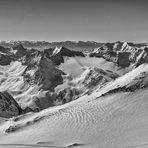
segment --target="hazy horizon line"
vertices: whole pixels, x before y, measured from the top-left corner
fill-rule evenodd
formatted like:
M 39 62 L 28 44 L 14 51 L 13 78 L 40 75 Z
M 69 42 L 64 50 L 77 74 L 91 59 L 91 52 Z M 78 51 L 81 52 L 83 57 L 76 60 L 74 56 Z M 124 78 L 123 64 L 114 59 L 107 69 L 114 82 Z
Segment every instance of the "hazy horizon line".
M 76 42 L 74 43 L 83 42 L 88 42 L 103 43 L 110 43 L 121 42 L 125 42 L 140 43 L 148 43 L 148 41 L 133 41 L 125 40 L 127 41 L 122 40 L 118 40 L 108 41 L 103 41 L 89 40 L 59 40 L 55 41 L 54 39 L 54 41 L 44 40 L 28 40 L 30 39 L 26 40 L 28 39 L 20 40 L 16 40 L 18 39 L 14 40 L 13 39 L 11 40 L 0 40 L 0 42 L 10 42 L 8 41 L 13 42 L 18 42 L 16 41 L 21 42 L 25 41 L 34 42 L 46 42 L 50 43 L 59 42 Z

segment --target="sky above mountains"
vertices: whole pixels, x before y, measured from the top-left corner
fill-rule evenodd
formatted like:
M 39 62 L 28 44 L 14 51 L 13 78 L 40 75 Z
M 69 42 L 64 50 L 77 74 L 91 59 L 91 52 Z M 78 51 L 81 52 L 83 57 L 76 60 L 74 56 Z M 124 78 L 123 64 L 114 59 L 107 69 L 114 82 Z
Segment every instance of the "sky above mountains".
M 127 41 L 148 42 L 148 0 L 0 0 L 0 40 L 45 40 L 49 41 L 80 40 L 85 40 L 83 41 L 91 40 L 103 42 L 120 40 L 123 41 Z

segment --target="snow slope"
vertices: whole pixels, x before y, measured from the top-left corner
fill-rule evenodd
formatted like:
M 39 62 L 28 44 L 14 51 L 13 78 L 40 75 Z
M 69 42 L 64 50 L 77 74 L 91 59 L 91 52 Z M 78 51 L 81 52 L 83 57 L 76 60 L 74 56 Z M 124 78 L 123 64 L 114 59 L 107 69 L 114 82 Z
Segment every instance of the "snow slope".
M 148 94 L 147 87 L 147 81 L 148 64 L 144 64 L 121 77 L 118 78 L 114 81 L 109 82 L 105 87 L 96 89 L 89 95 L 83 96 L 77 100 L 71 102 L 64 105 L 59 106 L 46 109 L 38 113 L 30 113 L 16 117 L 12 118 L 8 121 L 0 125 L 0 147 L 5 148 L 21 147 L 25 148 L 38 147 L 42 148 L 45 147 L 68 148 L 66 147 L 95 148 L 139 148 L 147 148 L 148 146 L 147 137 L 148 139 L 148 125 L 147 127 L 148 119 L 148 102 L 147 98 Z M 133 91 L 127 91 L 119 90 L 113 93 L 107 93 L 114 89 L 125 86 L 126 87 L 132 86 L 134 81 L 137 86 L 141 80 L 145 80 L 144 87 L 137 87 L 137 89 Z

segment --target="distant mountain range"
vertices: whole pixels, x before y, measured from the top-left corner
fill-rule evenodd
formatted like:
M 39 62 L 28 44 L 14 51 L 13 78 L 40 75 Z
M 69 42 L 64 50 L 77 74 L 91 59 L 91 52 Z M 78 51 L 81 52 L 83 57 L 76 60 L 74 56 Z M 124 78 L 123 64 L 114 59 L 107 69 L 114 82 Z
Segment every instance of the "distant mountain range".
M 32 48 L 43 49 L 53 47 L 57 47 L 55 46 L 59 47 L 64 46 L 71 49 L 78 50 L 83 50 L 81 51 L 86 50 L 84 51 L 88 50 L 98 47 L 99 47 L 105 43 L 101 43 L 92 41 L 77 41 L 79 42 L 71 41 L 67 41 L 55 42 L 39 41 L 0 41 L 0 45 L 6 47 L 11 47 L 16 46 L 20 44 L 21 44 L 26 48 Z

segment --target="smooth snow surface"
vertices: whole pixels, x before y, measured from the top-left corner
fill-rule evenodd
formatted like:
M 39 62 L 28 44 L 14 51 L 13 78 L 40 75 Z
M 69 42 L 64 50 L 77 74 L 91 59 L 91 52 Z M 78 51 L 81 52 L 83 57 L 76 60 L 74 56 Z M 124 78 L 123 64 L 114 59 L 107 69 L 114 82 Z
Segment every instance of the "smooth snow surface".
M 85 95 L 78 99 L 67 104 L 51 108 L 46 109 L 38 113 L 29 113 L 18 117 L 12 118 L 8 121 L 0 125 L 0 147 L 5 148 L 18 148 L 16 147 L 28 148 L 37 147 L 42 148 L 46 147 L 67 148 L 130 148 L 148 148 L 148 93 L 147 88 L 138 90 L 134 92 L 119 92 L 111 94 L 101 97 L 101 95 L 111 90 L 120 86 L 124 86 L 131 83 L 143 72 L 148 72 L 148 64 L 140 66 L 137 68 L 121 77 L 118 78 L 114 81 L 109 82 L 107 85 L 100 89 L 99 88 L 95 90 L 89 95 Z

